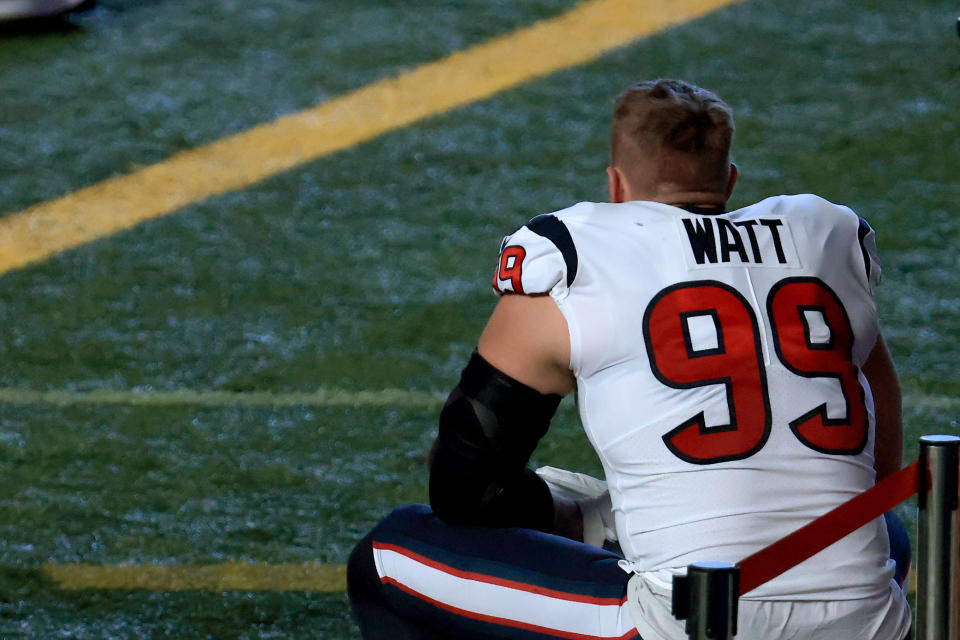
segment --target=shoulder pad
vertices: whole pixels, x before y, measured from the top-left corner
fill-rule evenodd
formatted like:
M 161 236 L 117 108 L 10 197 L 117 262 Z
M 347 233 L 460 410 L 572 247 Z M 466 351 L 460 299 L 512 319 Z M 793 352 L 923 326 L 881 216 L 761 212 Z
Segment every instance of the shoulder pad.
M 881 269 L 876 241 L 876 236 L 874 231 L 867 221 L 847 206 L 833 203 L 821 197 L 810 194 L 803 194 L 794 196 L 781 196 L 796 202 L 802 203 L 821 216 L 826 216 L 831 220 L 837 220 L 836 224 L 842 224 L 849 230 L 851 225 L 857 225 L 857 239 L 859 251 L 861 255 L 865 279 L 869 292 L 873 294 L 881 279 Z M 850 247 L 854 251 L 858 250 L 854 247 Z
M 566 225 L 554 214 L 545 214 L 536 217 L 512 234 L 504 238 L 501 244 L 499 260 L 493 279 L 493 288 L 499 294 L 511 292 L 526 294 L 553 293 L 563 294 L 572 284 L 578 271 L 578 257 L 572 237 Z

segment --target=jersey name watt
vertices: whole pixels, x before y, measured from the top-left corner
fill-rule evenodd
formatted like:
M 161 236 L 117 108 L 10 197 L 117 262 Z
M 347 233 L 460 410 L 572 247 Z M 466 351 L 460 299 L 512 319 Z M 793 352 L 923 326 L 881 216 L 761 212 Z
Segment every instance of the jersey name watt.
M 783 217 L 764 217 L 734 221 L 721 216 L 685 216 L 676 218 L 682 236 L 687 242 L 684 256 L 690 269 L 709 268 L 718 264 L 748 264 L 778 268 L 791 267 L 802 268 L 795 246 L 788 219 Z

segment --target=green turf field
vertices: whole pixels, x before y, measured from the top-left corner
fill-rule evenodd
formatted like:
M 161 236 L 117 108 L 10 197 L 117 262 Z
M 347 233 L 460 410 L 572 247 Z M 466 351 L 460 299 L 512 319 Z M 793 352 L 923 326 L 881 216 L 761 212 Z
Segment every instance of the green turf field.
M 714 89 L 738 112 L 735 157 L 741 171 L 734 207 L 777 193 L 814 192 L 855 208 L 877 228 L 885 279 L 878 296 L 884 328 L 906 391 L 907 460 L 915 459 L 917 435 L 960 431 L 960 216 L 960 54 L 955 4 L 946 0 L 827 0 L 807 3 L 750 0 L 608 53 L 595 62 L 562 71 L 228 193 L 0 277 L 0 637 L 357 638 L 342 591 L 65 589 L 47 571 L 52 564 L 207 566 L 225 562 L 342 564 L 354 542 L 394 504 L 426 499 L 424 463 L 442 394 L 451 387 L 495 301 L 488 284 L 501 237 L 535 214 L 604 195 L 609 109 L 618 90 L 635 79 L 676 75 Z M 272 0 L 101 0 L 97 8 L 52 28 L 0 32 L 0 220 L 33 205 L 312 106 L 572 8 L 574 0 L 487 3 Z M 535 461 L 597 472 L 571 405 L 565 405 Z

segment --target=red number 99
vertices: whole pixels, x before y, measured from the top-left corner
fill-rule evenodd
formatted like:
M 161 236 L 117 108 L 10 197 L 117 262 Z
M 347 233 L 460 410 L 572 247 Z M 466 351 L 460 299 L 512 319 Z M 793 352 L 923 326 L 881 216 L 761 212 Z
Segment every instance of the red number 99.
M 771 429 L 771 412 L 757 320 L 751 305 L 734 288 L 716 281 L 695 281 L 667 287 L 653 298 L 644 315 L 643 328 L 650 368 L 660 382 L 677 390 L 723 384 L 729 413 L 729 424 L 707 427 L 703 410 L 662 436 L 667 447 L 678 457 L 694 464 L 708 464 L 751 457 L 765 445 Z M 844 399 L 845 415 L 829 417 L 825 401 L 788 423 L 792 431 L 802 444 L 821 453 L 840 455 L 860 453 L 866 445 L 869 426 L 864 394 L 852 356 L 854 336 L 850 320 L 838 296 L 822 280 L 806 277 L 781 279 L 771 290 L 766 301 L 776 354 L 790 372 L 806 378 L 834 378 Z

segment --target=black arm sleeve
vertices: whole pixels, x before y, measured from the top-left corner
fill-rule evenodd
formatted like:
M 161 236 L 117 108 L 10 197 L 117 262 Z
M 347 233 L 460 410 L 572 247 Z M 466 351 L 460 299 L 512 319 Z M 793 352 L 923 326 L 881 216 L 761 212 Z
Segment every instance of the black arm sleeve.
M 435 513 L 446 522 L 453 524 L 505 527 L 520 527 L 551 531 L 553 527 L 553 502 L 548 486 L 532 471 L 524 467 L 547 427 L 561 399 L 557 394 L 545 395 L 511 378 L 488 363 L 475 351 L 461 375 L 460 383 L 451 393 L 441 413 L 439 431 L 430 466 L 430 503 Z

